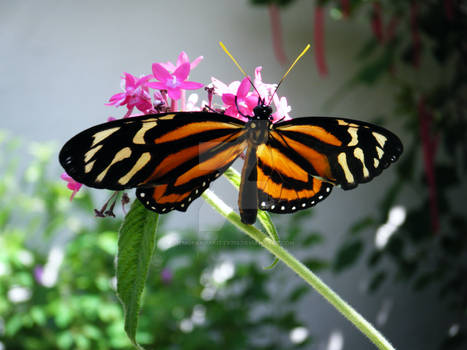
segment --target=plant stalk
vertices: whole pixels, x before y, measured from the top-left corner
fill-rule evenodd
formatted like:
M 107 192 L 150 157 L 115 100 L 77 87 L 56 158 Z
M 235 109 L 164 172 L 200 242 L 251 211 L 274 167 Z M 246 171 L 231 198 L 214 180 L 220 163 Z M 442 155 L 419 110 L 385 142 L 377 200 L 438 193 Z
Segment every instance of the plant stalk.
M 364 334 L 381 350 L 396 350 L 374 326 L 370 323 L 350 305 L 340 297 L 316 275 L 278 243 L 252 225 L 246 225 L 241 222 L 240 216 L 236 213 L 209 189 L 204 192 L 202 196 L 212 207 L 236 226 L 265 248 L 283 262 L 321 295 Z

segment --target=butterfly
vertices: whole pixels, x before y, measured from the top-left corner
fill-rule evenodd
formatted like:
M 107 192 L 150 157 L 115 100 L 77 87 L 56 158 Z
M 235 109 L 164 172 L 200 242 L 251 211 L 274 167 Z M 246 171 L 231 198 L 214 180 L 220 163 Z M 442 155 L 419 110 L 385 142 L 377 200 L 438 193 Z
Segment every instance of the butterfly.
M 244 158 L 238 202 L 241 221 L 246 224 L 255 224 L 258 209 L 276 213 L 291 213 L 311 207 L 327 197 L 335 185 L 347 190 L 369 181 L 378 175 L 401 155 L 403 147 L 398 137 L 384 128 L 368 123 L 349 119 L 325 117 L 306 117 L 272 123 L 272 107 L 260 101 L 246 122 L 223 114 L 210 111 L 161 113 L 116 120 L 92 127 L 71 138 L 60 151 L 59 161 L 68 174 L 77 181 L 91 187 L 118 190 L 136 188 L 136 196 L 147 209 L 160 213 L 166 213 L 173 210 L 186 211 L 190 204 L 208 188 L 211 182 L 220 176 L 240 156 L 244 154 Z

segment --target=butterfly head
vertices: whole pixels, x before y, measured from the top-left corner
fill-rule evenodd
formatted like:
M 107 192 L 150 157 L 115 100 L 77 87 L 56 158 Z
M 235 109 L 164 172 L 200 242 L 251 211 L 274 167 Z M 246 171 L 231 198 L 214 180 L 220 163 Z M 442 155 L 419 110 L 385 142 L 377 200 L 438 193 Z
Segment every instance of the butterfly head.
M 272 111 L 272 107 L 268 105 L 264 104 L 264 101 L 260 101 L 257 106 L 253 108 L 254 116 L 250 118 L 252 119 L 261 120 L 272 120 L 272 115 L 271 117 Z

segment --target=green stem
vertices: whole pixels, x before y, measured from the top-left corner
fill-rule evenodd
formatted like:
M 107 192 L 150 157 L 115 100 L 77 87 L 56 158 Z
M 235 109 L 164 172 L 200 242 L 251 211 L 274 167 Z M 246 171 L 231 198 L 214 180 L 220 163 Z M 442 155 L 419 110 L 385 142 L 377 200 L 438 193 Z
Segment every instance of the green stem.
M 215 209 L 232 223 L 269 251 L 288 266 L 319 293 L 351 322 L 377 346 L 380 350 L 395 350 L 395 348 L 385 339 L 383 335 L 366 320 L 360 314 L 341 298 L 317 276 L 279 244 L 252 225 L 246 225 L 242 223 L 238 214 L 237 214 L 210 190 L 206 190 L 203 194 L 203 198 Z

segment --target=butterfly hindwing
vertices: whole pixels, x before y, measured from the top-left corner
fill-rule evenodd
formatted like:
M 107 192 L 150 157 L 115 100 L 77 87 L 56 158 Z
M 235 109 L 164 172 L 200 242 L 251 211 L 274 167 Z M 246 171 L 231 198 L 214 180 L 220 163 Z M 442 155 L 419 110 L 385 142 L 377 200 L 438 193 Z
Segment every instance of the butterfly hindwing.
M 335 185 L 339 185 L 344 189 L 350 189 L 355 187 L 360 183 L 367 182 L 379 174 L 392 162 L 396 161 L 402 152 L 402 145 L 398 137 L 385 129 L 368 123 L 347 119 L 319 117 L 305 117 L 274 124 L 270 134 L 271 143 L 275 144 L 305 171 L 318 178 Z
M 242 153 L 246 146 L 246 142 L 245 133 L 239 133 L 230 138 L 228 142 L 208 142 L 206 145 L 200 144 L 199 148 L 204 150 L 199 153 L 197 157 L 193 157 L 170 170 L 163 178 L 170 179 L 165 183 L 153 186 L 146 186 L 137 188 L 136 195 L 139 200 L 149 209 L 160 213 L 164 213 L 174 210 L 185 211 L 194 199 L 198 198 L 209 186 L 211 182 L 224 173 L 227 168 L 230 167 L 237 157 Z
M 327 197 L 332 189 L 332 185 L 318 179 L 307 172 L 291 158 L 287 154 L 287 150 L 275 144 L 281 148 L 274 147 L 274 140 L 272 145 L 271 142 L 258 147 L 257 155 L 258 159 L 257 168 L 258 177 L 257 181 L 258 185 L 258 204 L 260 209 L 278 213 L 289 213 L 308 208 L 316 204 Z

